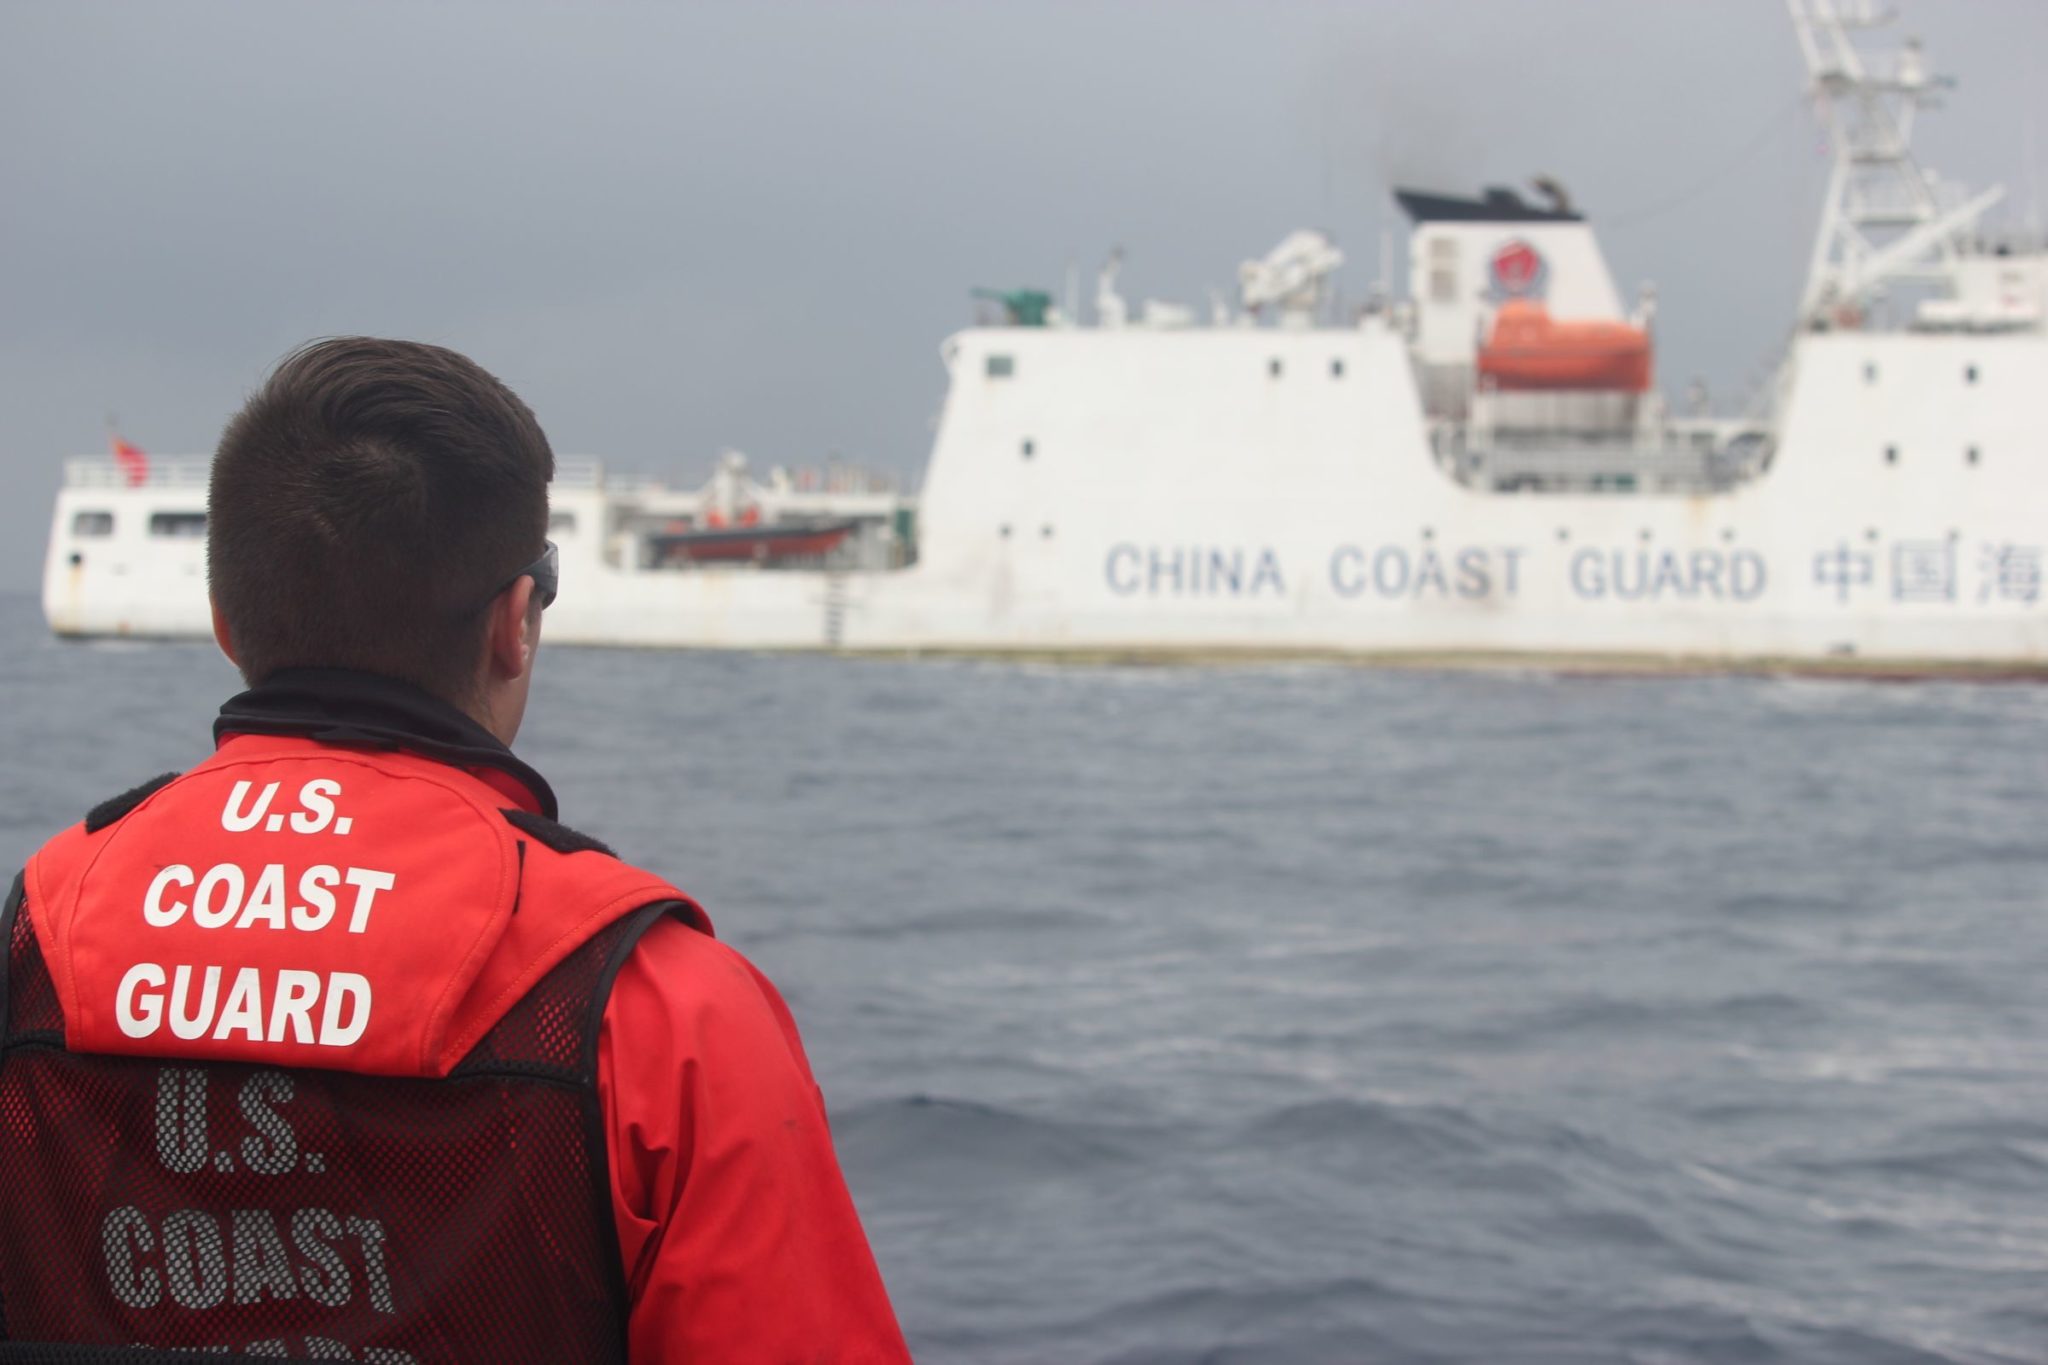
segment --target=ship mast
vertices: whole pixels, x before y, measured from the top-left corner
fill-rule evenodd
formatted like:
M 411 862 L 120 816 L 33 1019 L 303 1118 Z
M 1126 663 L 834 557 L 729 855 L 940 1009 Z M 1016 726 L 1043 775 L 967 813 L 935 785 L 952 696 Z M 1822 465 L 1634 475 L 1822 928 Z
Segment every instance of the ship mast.
M 1938 105 L 1939 92 L 1954 85 L 1950 79 L 1928 75 L 1918 41 L 1908 40 L 1895 51 L 1880 53 L 1858 48 L 1856 35 L 1888 24 L 1896 15 L 1865 0 L 1786 0 L 1809 72 L 1810 90 L 1834 160 L 1800 314 L 1803 325 L 1821 327 L 1856 322 L 1888 282 L 1903 281 L 1934 285 L 1952 293 L 1960 244 L 1980 216 L 2004 195 L 2000 186 L 1962 202 L 1912 155 L 1910 140 L 1917 111 Z

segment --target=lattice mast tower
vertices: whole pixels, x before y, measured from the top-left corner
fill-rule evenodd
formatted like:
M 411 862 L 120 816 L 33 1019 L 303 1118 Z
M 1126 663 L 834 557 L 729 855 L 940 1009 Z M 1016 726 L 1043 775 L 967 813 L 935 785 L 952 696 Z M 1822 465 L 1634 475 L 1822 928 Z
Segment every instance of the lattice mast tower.
M 1918 111 L 1939 106 L 1939 96 L 1954 81 L 1928 75 L 1920 43 L 1910 38 L 1889 52 L 1858 44 L 1858 37 L 1892 23 L 1897 14 L 1868 0 L 1786 0 L 1809 73 L 1809 93 L 1828 138 L 1834 164 L 1799 315 L 1804 326 L 1856 325 L 1892 281 L 1928 284 L 1947 294 L 1955 291 L 1957 262 L 1970 229 L 2005 192 L 1996 186 L 1965 201 L 1914 158 L 1910 141 Z

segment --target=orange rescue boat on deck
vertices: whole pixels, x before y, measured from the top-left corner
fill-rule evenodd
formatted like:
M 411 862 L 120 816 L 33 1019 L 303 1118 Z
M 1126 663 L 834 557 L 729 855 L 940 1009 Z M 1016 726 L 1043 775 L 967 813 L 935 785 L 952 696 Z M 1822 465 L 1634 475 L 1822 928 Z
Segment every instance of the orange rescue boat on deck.
M 1643 393 L 1652 385 L 1651 343 L 1646 329 L 1615 321 L 1557 321 L 1541 302 L 1517 298 L 1503 303 L 1496 314 L 1491 334 L 1478 351 L 1477 376 L 1502 391 L 1563 390 L 1615 390 Z

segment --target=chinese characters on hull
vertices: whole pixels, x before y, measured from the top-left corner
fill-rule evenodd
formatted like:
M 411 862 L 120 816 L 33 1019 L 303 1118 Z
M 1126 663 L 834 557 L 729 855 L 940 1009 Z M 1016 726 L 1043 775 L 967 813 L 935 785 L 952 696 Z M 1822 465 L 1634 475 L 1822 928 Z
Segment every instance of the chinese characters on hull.
M 1814 555 L 1811 580 L 1832 602 L 1842 605 L 1882 602 L 1939 606 L 1968 600 L 1980 604 L 2036 605 L 2041 601 L 2043 545 L 1993 541 L 1979 545 L 1973 562 L 1956 536 L 1894 541 L 1882 554 L 1874 544 L 1859 545 L 1846 538 Z M 1972 564 L 1975 571 L 1970 588 L 1965 586 L 1964 565 Z

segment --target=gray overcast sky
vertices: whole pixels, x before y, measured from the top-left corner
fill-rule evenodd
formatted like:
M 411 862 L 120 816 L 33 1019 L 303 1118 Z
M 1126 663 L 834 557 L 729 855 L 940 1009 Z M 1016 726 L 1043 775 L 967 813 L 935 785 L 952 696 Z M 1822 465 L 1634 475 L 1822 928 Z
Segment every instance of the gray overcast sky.
M 971 317 L 970 286 L 1061 285 L 1069 262 L 1091 274 L 1112 243 L 1127 248 L 1126 292 L 1195 302 L 1296 225 L 1324 226 L 1347 248 L 1346 294 L 1368 292 L 1391 181 L 1460 191 L 1552 172 L 1596 220 L 1622 288 L 1658 281 L 1661 380 L 1740 390 L 1781 344 L 1803 271 L 1826 162 L 1799 95 L 1802 67 L 1779 0 L 1362 0 L 1358 3 L 758 3 L 754 5 L 0 1 L 0 591 L 35 586 L 61 455 L 103 450 L 105 416 L 156 453 L 208 451 L 225 418 L 280 354 L 309 336 L 358 331 L 429 339 L 470 352 L 531 401 L 560 453 L 598 453 L 619 467 L 695 480 L 727 444 L 770 464 L 844 457 L 916 475 L 943 386 L 937 344 Z M 1921 153 L 1939 171 L 1979 184 L 2004 179 L 2023 214 L 2048 168 L 2048 4 L 2040 0 L 1898 0 L 1937 68 L 1961 78 L 1950 106 L 1923 126 Z

